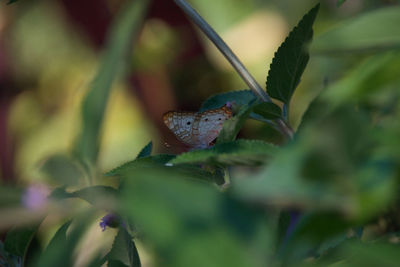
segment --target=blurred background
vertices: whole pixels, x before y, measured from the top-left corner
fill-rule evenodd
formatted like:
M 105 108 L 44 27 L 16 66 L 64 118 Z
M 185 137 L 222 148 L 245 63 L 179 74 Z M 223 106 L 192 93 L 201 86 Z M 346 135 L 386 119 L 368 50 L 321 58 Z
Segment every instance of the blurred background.
M 48 182 L 40 168 L 49 157 L 56 154 L 68 154 L 72 150 L 81 128 L 81 114 L 82 100 L 90 88 L 93 79 L 99 68 L 111 24 L 127 0 L 19 0 L 9 5 L 3 0 L 0 4 L 0 185 L 17 185 L 23 187 L 27 185 Z M 248 89 L 228 63 L 205 37 L 186 17 L 173 1 L 153 0 L 134 44 L 127 68 L 113 85 L 102 128 L 101 143 L 97 165 L 102 173 L 136 157 L 142 147 L 152 140 L 155 147 L 155 152 L 178 153 L 183 150 L 182 146 L 162 123 L 162 114 L 170 110 L 197 111 L 203 101 L 214 94 L 228 91 Z M 267 73 L 275 52 L 288 34 L 301 18 L 318 1 L 312 0 L 191 0 L 190 2 L 217 31 L 248 68 L 260 84 L 265 86 Z M 290 122 L 294 129 L 298 126 L 302 115 L 311 101 L 323 88 L 352 70 L 367 55 L 347 53 L 319 53 L 317 49 L 311 49 L 311 58 L 299 87 L 294 94 L 290 109 Z M 339 7 L 336 0 L 321 1 L 321 9 L 314 26 L 315 38 L 345 21 L 378 8 L 399 4 L 394 0 L 349 0 Z M 240 137 L 269 140 L 278 144 L 281 140 L 280 135 L 267 125 L 252 121 L 247 121 Z M 94 242 L 89 238 L 84 246 L 95 250 Z M 101 233 L 96 221 L 94 232 Z M 111 243 L 113 236 L 108 234 L 106 238 Z
M 50 155 L 69 151 L 80 128 L 80 107 L 82 98 L 85 94 L 96 71 L 111 21 L 126 0 L 37 0 L 33 1 L 19 1 L 8 6 L 5 1 L 0 1 L 0 183 L 17 183 L 41 179 L 37 170 L 43 160 Z M 101 142 L 99 165 L 102 170 L 107 170 L 134 157 L 143 145 L 153 139 L 157 151 L 179 152 L 179 143 L 162 124 L 162 114 L 169 110 L 181 110 L 196 111 L 202 102 L 213 94 L 226 91 L 248 89 L 231 67 L 213 46 L 188 20 L 182 12 L 172 1 L 154 0 L 133 49 L 135 49 L 127 71 L 115 84 L 108 104 Z M 266 75 L 274 53 L 291 29 L 316 1 L 207 0 L 192 0 L 192 4 L 222 36 L 261 84 L 265 85 Z M 351 66 L 354 57 L 325 57 L 311 54 L 311 60 L 303 80 L 292 101 L 290 119 L 294 127 L 310 101 L 318 92 L 326 81 L 338 77 Z M 340 21 L 378 7 L 393 4 L 397 1 L 386 0 L 378 1 L 354 0 L 345 2 L 339 9 L 335 1 L 322 1 L 322 9 L 317 19 L 315 30 L 317 36 Z M 241 134 L 248 137 L 260 138 L 260 131 L 268 131 L 268 138 L 279 139 L 279 135 L 255 122 L 249 122 Z

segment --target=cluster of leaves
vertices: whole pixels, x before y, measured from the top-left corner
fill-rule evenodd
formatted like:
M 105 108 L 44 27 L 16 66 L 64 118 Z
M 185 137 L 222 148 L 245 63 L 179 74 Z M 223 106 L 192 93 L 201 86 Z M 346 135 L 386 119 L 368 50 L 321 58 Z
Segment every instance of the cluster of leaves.
M 93 260 L 90 266 L 99 266 L 107 262 L 108 266 L 140 266 L 140 256 L 134 243 L 139 239 L 145 247 L 153 251 L 155 266 L 324 266 L 332 264 L 340 266 L 397 266 L 399 261 L 398 231 L 400 226 L 397 195 L 400 183 L 400 143 L 398 137 L 400 133 L 399 77 L 397 71 L 400 64 L 400 54 L 394 51 L 369 57 L 345 77 L 322 92 L 308 109 L 294 139 L 279 147 L 263 141 L 235 139 L 245 120 L 250 117 L 273 124 L 276 118 L 287 119 L 279 106 L 271 103 L 261 103 L 250 90 L 232 92 L 213 96 L 202 104 L 201 111 L 219 107 L 228 101 L 235 102 L 239 109 L 235 116 L 226 122 L 215 146 L 207 149 L 192 151 L 177 156 L 164 154 L 152 155 L 152 142 L 142 149 L 135 159 L 106 173 L 107 180 L 119 178 L 120 184 L 117 188 L 101 185 L 87 187 L 71 192 L 64 187 L 53 191 L 52 198 L 64 202 L 68 198 L 80 198 L 92 204 L 94 210 L 108 209 L 119 216 L 118 232 L 110 252 Z M 83 171 L 82 178 L 96 172 L 91 169 L 97 158 L 99 130 L 108 94 L 117 69 L 122 66 L 132 35 L 143 17 L 148 1 L 130 2 L 116 23 L 104 62 L 83 105 L 83 131 L 78 140 L 75 151 L 85 168 L 79 169 L 66 159 L 53 158 L 45 169 L 53 176 L 59 176 L 52 166 L 67 166 L 72 176 Z M 312 27 L 319 5 L 306 14 L 277 51 L 267 78 L 267 93 L 281 101 L 286 112 L 309 58 L 306 46 L 312 37 Z M 49 244 L 36 260 L 37 266 L 71 266 L 76 244 L 82 237 L 92 217 L 91 213 L 76 217 L 61 226 Z M 14 229 L 7 234 L 6 242 L 0 246 L 0 258 L 5 266 L 18 266 L 26 261 L 27 252 L 37 229 L 36 225 L 30 228 Z M 370 229 L 380 218 L 388 227 L 376 233 Z

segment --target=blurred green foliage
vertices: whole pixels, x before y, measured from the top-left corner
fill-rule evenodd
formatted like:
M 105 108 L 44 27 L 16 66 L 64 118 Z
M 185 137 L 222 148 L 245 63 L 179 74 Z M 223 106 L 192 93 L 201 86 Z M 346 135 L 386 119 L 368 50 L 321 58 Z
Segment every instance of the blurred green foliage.
M 124 62 L 127 58 L 128 53 L 146 12 L 148 4 L 148 0 L 142 0 L 127 4 L 122 13 L 111 30 L 109 38 L 109 43 L 98 73 L 92 82 L 92 87 L 83 102 L 82 111 L 83 128 L 80 136 L 77 141 L 75 151 L 82 161 L 96 162 L 98 151 L 100 129 L 102 124 L 104 114 L 110 93 L 111 86 L 117 75 L 125 65 Z
M 290 101 L 308 61 L 308 52 L 304 50 L 311 38 L 312 29 L 318 6 L 306 14 L 275 55 L 268 77 L 268 91 L 278 104 L 262 103 L 248 90 L 218 94 L 203 102 L 201 110 L 213 109 L 231 102 L 236 115 L 225 123 L 215 146 L 206 149 L 190 151 L 179 155 L 153 154 L 153 142 L 148 143 L 134 159 L 99 176 L 100 170 L 96 164 L 102 123 L 112 84 L 123 65 L 134 35 L 145 17 L 147 1 L 133 1 L 117 16 L 105 53 L 105 58 L 83 103 L 83 128 L 73 149 L 81 161 L 65 156 L 54 155 L 42 165 L 42 171 L 58 186 L 47 199 L 46 216 L 53 211 L 68 211 L 70 205 L 78 206 L 82 199 L 88 204 L 68 217 L 73 217 L 59 228 L 42 251 L 37 252 L 35 262 L 24 262 L 32 240 L 37 232 L 37 221 L 9 231 L 4 244 L 0 242 L 0 263 L 6 266 L 73 266 L 77 255 L 86 251 L 79 245 L 90 230 L 90 224 L 103 212 L 119 215 L 120 225 L 108 225 L 116 234 L 107 252 L 94 254 L 87 262 L 88 266 L 134 266 L 350 266 L 397 266 L 399 261 L 400 216 L 398 195 L 400 186 L 400 108 L 399 77 L 400 55 L 396 45 L 380 47 L 380 53 L 367 54 L 339 79 L 330 83 L 309 106 L 293 139 L 277 145 L 263 141 L 236 139 L 246 120 L 252 117 L 274 127 L 273 119 L 285 117 L 279 105 L 289 105 Z M 359 35 L 350 34 L 359 21 L 389 24 L 400 12 L 399 8 L 387 8 L 354 19 L 356 24 L 345 24 L 330 33 L 329 47 L 321 45 L 320 53 L 328 53 L 332 50 L 365 52 L 365 47 L 375 47 L 380 37 L 365 39 L 362 45 L 356 46 L 346 40 L 357 39 Z M 20 201 L 27 192 L 17 188 L 0 187 L 0 208 L 13 210 L 25 204 Z M 83 171 L 82 163 L 96 170 L 92 173 Z M 376 32 L 376 28 L 367 26 L 362 33 Z M 335 46 L 334 40 L 343 38 L 344 42 Z M 92 184 L 82 182 L 89 174 Z M 152 264 L 142 263 L 147 256 Z M 394 31 L 382 31 L 382 36 Z M 238 6 L 249 3 L 243 0 Z M 26 207 L 25 212 L 35 212 Z M 44 221 L 40 227 L 48 227 Z

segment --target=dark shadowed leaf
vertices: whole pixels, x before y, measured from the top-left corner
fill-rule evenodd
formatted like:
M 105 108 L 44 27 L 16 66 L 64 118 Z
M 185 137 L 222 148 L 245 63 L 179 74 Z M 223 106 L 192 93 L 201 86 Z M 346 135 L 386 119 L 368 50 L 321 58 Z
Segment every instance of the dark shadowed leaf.
M 330 212 L 310 212 L 302 215 L 293 232 L 284 246 L 280 256 L 284 258 L 288 262 L 293 261 L 293 263 L 299 260 L 310 255 L 315 256 L 321 246 L 323 245 L 327 246 L 330 241 L 332 246 L 334 246 L 346 240 L 346 233 L 354 223 L 349 220 L 346 220 L 340 213 Z
M 151 155 L 153 144 L 151 140 L 139 153 L 137 156 L 137 158 L 141 158 L 146 157 Z
M 21 257 L 11 254 L 5 250 L 4 245 L 2 241 L 0 241 L 0 266 L 6 266 L 4 267 L 13 266 L 20 266 L 22 262 L 22 261 Z
M 199 111 L 201 112 L 206 110 L 219 108 L 226 104 L 228 102 L 235 104 L 238 106 L 241 106 L 246 105 L 256 100 L 257 98 L 251 90 L 244 90 L 240 91 L 235 91 L 224 93 L 214 95 L 210 97 L 204 102 L 203 103 Z
M 238 140 L 230 142 L 217 144 L 212 147 L 207 149 L 190 151 L 179 155 L 170 162 L 174 164 L 191 163 L 201 163 L 215 165 L 232 165 L 236 164 L 241 165 L 258 165 L 266 162 L 277 152 L 278 148 L 266 142 L 254 140 Z
M 300 81 L 301 77 L 309 59 L 309 54 L 305 46 L 312 40 L 313 32 L 312 27 L 320 5 L 318 4 L 308 12 L 291 32 L 276 52 L 268 73 L 267 82 L 267 92 L 272 97 L 280 100 L 288 105 L 293 94 Z
M 38 225 L 34 225 L 23 228 L 14 228 L 8 231 L 5 239 L 4 246 L 5 250 L 10 254 L 18 256 L 22 258 L 22 264 L 25 264 L 26 253 L 27 253 L 30 244 L 38 228 Z
M 118 260 L 109 260 L 107 266 L 110 267 L 129 267 L 129 265 L 127 265 L 122 262 Z
M 123 266 L 140 267 L 141 264 L 138 252 L 132 238 L 126 230 L 121 226 L 116 236 L 112 247 L 109 253 L 105 256 L 104 261 L 108 261 L 108 266 L 121 266 L 117 264 L 117 260 Z
M 111 87 L 118 74 L 122 69 L 129 58 L 129 52 L 131 51 L 133 38 L 136 36 L 142 24 L 142 21 L 145 15 L 147 6 L 149 2 L 148 0 L 138 0 L 136 1 L 129 1 L 125 6 L 121 8 L 121 11 L 112 27 L 108 40 L 107 47 L 97 74 L 94 78 L 90 90 L 83 101 L 82 110 L 82 114 L 83 128 L 76 142 L 75 151 L 79 157 L 85 161 L 94 162 L 96 161 L 99 148 L 100 131 Z
M 259 115 L 268 120 L 272 120 L 282 118 L 282 112 L 281 108 L 277 105 L 271 102 L 264 102 L 257 105 L 253 108 L 253 112 Z
M 341 6 L 345 1 L 346 3 L 346 0 L 337 0 L 337 7 Z

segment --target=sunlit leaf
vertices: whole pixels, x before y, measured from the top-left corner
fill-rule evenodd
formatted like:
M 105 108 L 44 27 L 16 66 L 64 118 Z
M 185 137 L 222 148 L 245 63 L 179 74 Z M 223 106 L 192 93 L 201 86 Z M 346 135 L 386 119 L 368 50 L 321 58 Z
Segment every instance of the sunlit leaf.
M 381 50 L 398 49 L 400 46 L 400 29 L 396 26 L 400 24 L 400 6 L 390 6 L 390 7 L 378 9 L 345 21 L 340 25 L 316 37 L 311 46 L 311 51 L 319 53 L 343 53 L 366 52 L 373 52 L 377 50 Z
M 96 162 L 99 147 L 99 143 L 101 127 L 111 87 L 118 74 L 126 64 L 129 57 L 129 52 L 131 51 L 133 38 L 138 32 L 142 25 L 142 21 L 145 16 L 147 6 L 149 2 L 148 0 L 140 0 L 136 1 L 131 1 L 121 8 L 121 13 L 115 18 L 117 18 L 111 29 L 105 53 L 103 56 L 102 62 L 98 71 L 92 82 L 90 90 L 87 94 L 83 102 L 82 109 L 82 114 L 83 128 L 76 142 L 75 151 L 83 160 L 91 162 Z
M 320 5 L 318 4 L 308 12 L 291 32 L 276 52 L 268 73 L 267 82 L 267 92 L 272 97 L 280 100 L 288 105 L 293 94 L 300 81 L 301 77 L 309 59 L 309 54 L 305 46 L 311 41 L 313 34 L 312 27 Z
M 378 102 L 380 98 L 386 94 L 389 102 L 396 101 L 397 86 L 400 82 L 400 78 L 396 71 L 400 66 L 400 54 L 396 52 L 388 52 L 373 56 L 364 60 L 342 78 L 329 86 L 310 104 L 303 116 L 298 132 L 305 126 L 309 125 L 312 121 L 323 120 L 330 114 L 345 104 L 358 104 L 369 101 L 373 103 Z M 377 107 L 380 109 L 387 108 L 387 104 L 383 107 Z
M 215 165 L 233 165 L 237 164 L 250 165 L 256 165 L 267 162 L 277 151 L 277 147 L 266 142 L 253 140 L 238 140 L 230 142 L 217 144 L 212 147 L 207 149 L 190 151 L 179 155 L 170 162 L 174 164 L 191 163 L 201 163 Z
M 356 103 L 358 101 L 367 97 L 373 93 L 383 89 L 392 83 L 397 86 L 400 82 L 400 78 L 397 74 L 397 70 L 400 66 L 400 53 L 396 52 L 388 52 L 387 53 L 383 53 L 368 58 L 360 63 L 357 67 L 350 71 L 347 75 L 330 86 L 325 90 L 322 96 L 325 100 L 330 102 L 332 107 L 334 107 L 345 102 Z

